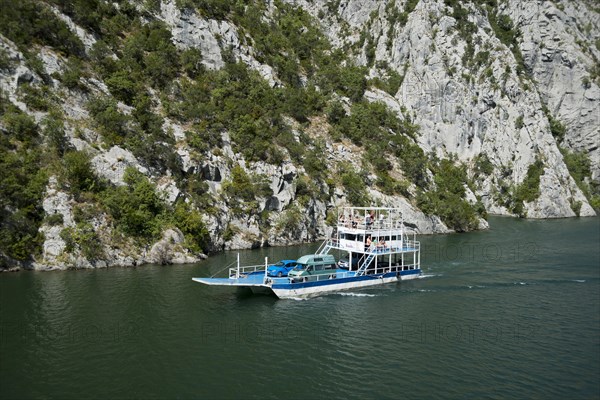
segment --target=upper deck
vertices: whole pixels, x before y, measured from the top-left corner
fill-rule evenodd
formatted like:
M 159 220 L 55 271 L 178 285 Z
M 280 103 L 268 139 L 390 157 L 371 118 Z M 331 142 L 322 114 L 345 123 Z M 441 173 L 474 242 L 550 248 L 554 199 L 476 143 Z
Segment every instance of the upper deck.
M 379 207 L 345 207 L 339 211 L 337 226 L 337 230 L 329 244 L 331 248 L 367 254 L 372 253 L 399 253 L 420 251 L 420 245 L 416 238 L 416 232 L 408 232 L 404 225 L 401 210 L 397 208 Z
M 345 207 L 339 212 L 337 225 L 338 231 L 360 231 L 364 232 L 385 230 L 392 231 L 394 230 L 399 231 L 404 228 L 402 216 L 402 212 L 397 208 L 373 207 Z

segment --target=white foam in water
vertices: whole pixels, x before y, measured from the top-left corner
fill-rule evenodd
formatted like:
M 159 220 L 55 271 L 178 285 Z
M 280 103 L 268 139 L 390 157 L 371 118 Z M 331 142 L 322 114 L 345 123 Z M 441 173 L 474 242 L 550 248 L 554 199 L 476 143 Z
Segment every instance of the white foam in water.
M 285 299 L 293 300 L 298 301 L 302 301 L 309 300 L 309 297 L 286 297 Z
M 434 274 L 423 274 L 418 277 L 420 279 L 431 277 L 434 277 L 438 275 Z
M 376 297 L 378 296 L 374 294 L 360 293 L 338 293 L 342 296 L 346 296 L 361 297 Z
M 585 283 L 587 281 L 585 280 L 572 280 L 575 282 L 581 283 Z

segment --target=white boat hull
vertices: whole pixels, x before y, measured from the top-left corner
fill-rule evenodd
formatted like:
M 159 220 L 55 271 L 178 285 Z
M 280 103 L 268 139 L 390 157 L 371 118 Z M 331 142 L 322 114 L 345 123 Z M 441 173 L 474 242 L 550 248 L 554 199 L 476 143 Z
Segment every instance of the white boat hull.
M 349 280 L 345 282 L 333 283 L 322 285 L 309 287 L 289 288 L 271 288 L 274 293 L 280 298 L 289 298 L 306 297 L 323 293 L 353 289 L 379 285 L 388 283 L 392 283 L 400 281 L 409 280 L 417 278 L 420 274 L 410 274 L 410 275 L 383 277 L 384 276 L 371 279 L 357 281 L 355 280 Z

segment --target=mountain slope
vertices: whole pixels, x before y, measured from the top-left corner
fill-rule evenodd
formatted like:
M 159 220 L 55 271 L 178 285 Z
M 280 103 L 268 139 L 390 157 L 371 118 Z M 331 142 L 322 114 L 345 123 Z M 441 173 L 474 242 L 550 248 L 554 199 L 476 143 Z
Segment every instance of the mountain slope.
M 215 0 L 123 2 L 84 1 L 18 2 L 2 0 L 3 9 L 0 60 L 2 152 L 2 231 L 0 252 L 3 267 L 65 268 L 195 261 L 205 252 L 316 240 L 330 233 L 337 206 L 379 204 L 403 208 L 406 221 L 421 233 L 485 229 L 485 212 L 541 218 L 595 215 L 589 201 L 598 206 L 597 116 L 599 103 L 597 70 L 598 10 L 587 4 L 540 3 L 537 7 L 520 7 L 519 2 L 417 1 L 396 2 L 322 1 L 231 4 Z

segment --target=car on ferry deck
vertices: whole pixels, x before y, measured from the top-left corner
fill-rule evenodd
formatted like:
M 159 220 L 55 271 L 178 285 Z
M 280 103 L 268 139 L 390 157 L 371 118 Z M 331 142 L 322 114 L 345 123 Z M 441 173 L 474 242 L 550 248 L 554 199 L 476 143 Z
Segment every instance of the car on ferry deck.
M 289 272 L 290 271 L 297 266 L 296 260 L 282 260 L 274 264 L 268 266 L 267 271 L 267 276 L 278 277 L 287 277 Z
M 288 276 L 292 283 L 303 282 L 314 280 L 319 280 L 319 275 L 326 275 L 332 278 L 336 276 L 337 265 L 334 256 L 330 254 L 314 254 L 310 255 L 301 256 L 297 261 L 297 266 L 289 272 Z
M 349 270 L 350 266 L 349 261 L 349 255 L 346 255 L 338 261 L 337 265 L 339 269 Z M 352 269 L 354 270 L 358 269 L 359 262 L 362 255 L 363 254 L 353 253 L 352 260 Z

